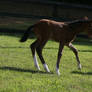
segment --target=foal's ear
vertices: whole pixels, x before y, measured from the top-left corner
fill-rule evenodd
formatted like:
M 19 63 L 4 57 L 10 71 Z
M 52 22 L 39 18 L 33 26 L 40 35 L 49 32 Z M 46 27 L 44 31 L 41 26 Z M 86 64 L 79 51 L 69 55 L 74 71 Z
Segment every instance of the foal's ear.
M 83 20 L 84 18 L 84 20 L 88 20 L 88 16 L 84 16 Z

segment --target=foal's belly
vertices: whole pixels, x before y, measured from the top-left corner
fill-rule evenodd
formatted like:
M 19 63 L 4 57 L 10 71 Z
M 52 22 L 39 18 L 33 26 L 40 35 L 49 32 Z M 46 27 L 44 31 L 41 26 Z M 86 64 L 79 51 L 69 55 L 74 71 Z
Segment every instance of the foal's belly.
M 50 38 L 53 40 L 57 42 L 61 42 L 66 43 L 72 42 L 75 38 L 75 37 L 76 36 L 72 35 L 67 34 L 69 35 L 63 34 L 59 35 L 61 34 L 57 35 L 58 34 L 54 35 Z

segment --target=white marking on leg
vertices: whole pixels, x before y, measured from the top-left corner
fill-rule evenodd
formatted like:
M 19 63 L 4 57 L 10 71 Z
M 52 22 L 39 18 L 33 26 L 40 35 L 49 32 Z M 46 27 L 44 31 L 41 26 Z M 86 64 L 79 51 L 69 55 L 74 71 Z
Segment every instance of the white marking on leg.
M 34 63 L 37 69 L 40 70 L 40 68 L 37 60 L 36 53 L 34 56 Z
M 56 67 L 56 71 L 57 75 L 60 75 L 59 68 Z
M 50 71 L 48 67 L 47 64 L 43 64 L 44 68 L 47 72 L 51 72 Z
M 78 69 L 81 69 L 82 68 L 81 64 L 78 64 Z

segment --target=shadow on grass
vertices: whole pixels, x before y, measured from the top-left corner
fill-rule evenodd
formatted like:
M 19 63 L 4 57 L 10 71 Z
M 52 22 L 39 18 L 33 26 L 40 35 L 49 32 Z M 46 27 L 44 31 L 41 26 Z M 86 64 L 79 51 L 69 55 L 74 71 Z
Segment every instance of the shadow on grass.
M 0 46 L 0 49 L 8 49 L 6 48 L 11 49 L 19 49 L 17 48 L 24 49 L 29 49 L 31 47 L 27 46 L 29 47 L 17 46 Z M 60 48 L 50 47 L 46 47 L 43 49 L 51 50 L 49 49 L 57 50 Z M 92 52 L 92 50 L 78 50 L 78 52 Z M 69 49 L 69 51 L 73 51 L 71 50 Z
M 26 49 L 31 48 L 28 46 L 29 47 L 17 46 L 0 46 L 0 49 L 8 49 L 6 48 L 11 49 L 16 49 L 18 48 L 23 49 L 21 48 Z M 50 50 L 51 49 L 55 49 L 55 50 L 59 48 L 49 47 L 45 47 L 44 49 Z
M 28 72 L 33 74 L 37 73 L 46 74 L 53 74 L 53 72 L 47 73 L 49 72 L 40 71 L 34 70 L 24 69 L 15 67 L 11 67 L 5 66 L 4 67 L 0 67 L 1 70 L 7 70 L 11 71 L 24 72 Z
M 16 49 L 18 48 L 23 49 L 21 48 L 26 49 L 31 48 L 28 46 L 29 47 L 17 46 L 0 46 L 0 49 L 8 49 L 6 48 L 11 49 Z M 51 50 L 49 49 L 57 50 L 60 48 L 54 47 L 44 47 L 44 49 Z M 86 50 L 78 50 L 78 52 L 92 52 L 92 50 L 88 50 L 84 49 Z M 66 50 L 73 51 L 69 49 L 68 49 Z
M 16 46 L 0 46 L 1 49 L 8 49 L 6 48 L 11 49 L 15 49 L 19 48 L 28 49 L 30 47 L 26 47 Z
M 92 75 L 92 72 L 87 72 L 75 71 L 70 72 L 74 74 L 86 75 Z
M 92 50 L 77 50 L 80 52 L 92 52 Z

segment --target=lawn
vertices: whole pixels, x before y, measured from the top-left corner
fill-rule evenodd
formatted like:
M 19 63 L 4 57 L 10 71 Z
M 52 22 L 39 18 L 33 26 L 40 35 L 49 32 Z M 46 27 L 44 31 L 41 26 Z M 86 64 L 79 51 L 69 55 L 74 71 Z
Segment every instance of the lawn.
M 77 69 L 77 65 L 75 57 L 73 53 L 69 48 L 65 47 L 64 50 L 60 65 L 60 69 L 61 75 L 59 76 L 57 76 L 55 69 L 57 57 L 58 49 L 58 43 L 52 41 L 48 41 L 43 51 L 43 54 L 45 59 L 48 66 L 51 71 L 51 73 L 46 73 L 44 70 L 39 58 L 38 59 L 41 70 L 42 71 L 37 71 L 35 67 L 34 68 L 34 64 L 31 52 L 29 47 L 31 43 L 35 40 L 35 38 L 29 39 L 24 43 L 20 43 L 19 40 L 21 36 L 22 35 L 16 34 L 15 35 L 15 31 L 25 31 L 28 26 L 37 22 L 40 19 L 37 19 L 18 17 L 11 15 L 14 17 L 6 16 L 1 15 L 3 14 L 5 12 L 18 13 L 23 12 L 27 14 L 29 14 L 30 8 L 27 12 L 26 9 L 24 6 L 26 4 L 21 5 L 17 4 L 18 9 L 17 7 L 16 9 L 16 5 L 11 3 L 5 3 L 5 1 L 1 1 L 3 2 L 0 2 L 1 16 L 0 14 L 0 92 L 91 92 L 92 90 L 92 40 L 88 39 L 81 38 L 77 38 L 75 42 L 73 43 L 77 48 L 79 51 L 79 55 L 82 66 L 82 70 L 81 71 Z M 7 29 L 10 32 L 13 34 L 7 33 Z M 1 33 L 1 31 L 5 32 L 6 33 Z
M 88 39 L 81 38 L 77 38 L 75 42 L 73 43 L 77 48 L 79 51 L 79 55 L 81 62 L 82 66 L 82 70 L 81 71 L 77 69 L 77 65 L 75 57 L 72 51 L 66 47 L 65 46 L 64 50 L 60 65 L 60 69 L 61 75 L 59 76 L 56 75 L 55 69 L 57 57 L 58 47 L 58 43 L 51 41 L 48 42 L 45 47 L 43 51 L 43 54 L 47 64 L 48 64 L 48 66 L 51 71 L 51 73 L 46 73 L 44 70 L 39 58 L 38 59 L 41 70 L 42 71 L 37 71 L 35 67 L 34 68 L 34 64 L 31 52 L 29 47 L 30 45 L 35 39 L 28 39 L 27 42 L 23 43 L 20 43 L 19 40 L 21 36 L 17 34 L 12 35 L 10 34 L 5 34 L 0 33 L 0 92 L 91 92 L 92 90 L 92 40 Z

